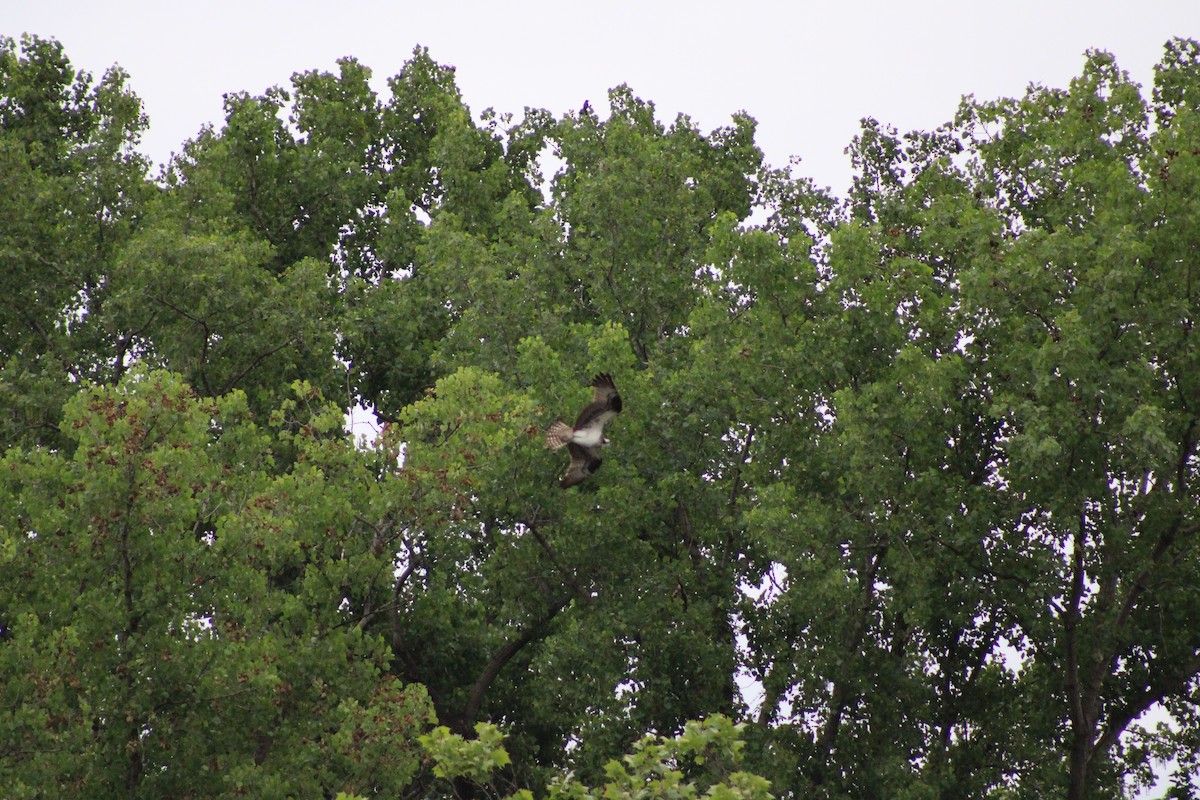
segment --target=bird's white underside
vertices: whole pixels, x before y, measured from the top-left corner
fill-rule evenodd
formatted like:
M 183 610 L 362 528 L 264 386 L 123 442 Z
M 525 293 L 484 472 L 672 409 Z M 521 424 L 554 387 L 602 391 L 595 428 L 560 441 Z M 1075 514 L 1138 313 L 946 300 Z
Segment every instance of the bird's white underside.
M 572 437 L 573 442 L 585 447 L 591 447 L 608 444 L 608 440 L 603 435 L 601 427 L 597 426 L 595 427 L 589 427 L 575 430 Z

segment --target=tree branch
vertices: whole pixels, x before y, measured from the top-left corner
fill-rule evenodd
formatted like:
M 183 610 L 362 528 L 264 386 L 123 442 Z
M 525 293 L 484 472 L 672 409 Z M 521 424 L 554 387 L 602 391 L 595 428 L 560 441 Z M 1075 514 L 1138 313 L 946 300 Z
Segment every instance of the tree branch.
M 546 615 L 528 627 L 515 639 L 510 641 L 494 654 L 472 686 L 461 716 L 457 732 L 466 736 L 474 724 L 485 695 L 492 683 L 504 668 L 521 650 L 544 635 L 548 625 L 570 602 L 574 595 L 566 594 L 548 609 Z

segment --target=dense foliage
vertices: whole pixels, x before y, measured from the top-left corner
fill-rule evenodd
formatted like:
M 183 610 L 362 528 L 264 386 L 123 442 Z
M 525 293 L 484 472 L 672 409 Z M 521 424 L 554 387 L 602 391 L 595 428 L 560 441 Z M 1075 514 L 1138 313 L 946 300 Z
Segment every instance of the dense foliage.
M 901 134 L 869 118 L 849 149 L 857 177 L 844 201 L 762 161 L 750 116 L 705 134 L 684 116 L 667 125 L 626 86 L 610 92 L 607 115 L 527 110 L 520 120 L 466 109 L 450 69 L 419 48 L 381 97 L 355 59 L 259 95 L 229 94 L 222 127 L 202 130 L 157 177 L 135 147 L 147 122 L 123 72 L 77 73 L 55 41 L 0 39 L 0 783 L 9 797 L 407 796 L 764 797 L 828 798 L 1111 797 L 1145 784 L 1157 762 L 1170 764 L 1180 798 L 1200 763 L 1200 353 L 1194 329 L 1200 270 L 1200 43 L 1170 41 L 1148 97 L 1105 53 L 1092 52 L 1067 90 L 1032 86 L 1022 98 L 963 102 L 954 119 L 935 131 Z M 598 371 L 612 372 L 624 401 L 601 472 L 575 491 L 556 487 L 565 460 L 542 445 L 545 425 L 580 408 Z M 352 441 L 343 418 L 355 405 L 373 410 L 383 428 L 373 443 Z

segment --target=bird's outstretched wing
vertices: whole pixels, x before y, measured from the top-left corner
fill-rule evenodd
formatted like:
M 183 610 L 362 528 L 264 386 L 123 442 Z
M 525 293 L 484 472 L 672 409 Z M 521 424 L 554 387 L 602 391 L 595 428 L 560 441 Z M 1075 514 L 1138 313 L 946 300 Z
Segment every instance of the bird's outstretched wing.
M 593 391 L 593 403 L 602 403 L 618 414 L 621 410 L 621 399 L 610 374 L 606 373 L 600 373 L 592 381 Z
M 580 483 L 599 469 L 602 461 L 598 454 L 598 448 L 589 448 L 570 442 L 567 446 L 571 459 L 567 472 L 560 484 L 560 488 L 569 488 Z
M 618 413 L 622 410 L 622 401 L 610 374 L 602 373 L 593 378 L 593 401 L 581 411 L 574 426 L 576 430 L 597 425 L 601 428 Z

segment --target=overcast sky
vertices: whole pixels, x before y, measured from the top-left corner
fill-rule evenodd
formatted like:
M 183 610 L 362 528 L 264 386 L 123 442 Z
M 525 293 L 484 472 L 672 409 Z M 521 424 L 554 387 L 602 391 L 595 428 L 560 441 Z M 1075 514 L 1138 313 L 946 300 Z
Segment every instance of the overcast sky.
M 1096 47 L 1115 53 L 1120 65 L 1148 89 L 1165 40 L 1173 36 L 1200 38 L 1200 0 L 1064 0 L 804 2 L 655 2 L 651 0 L 492 2 L 270 2 L 215 0 L 203 3 L 0 0 L 0 33 L 14 37 L 27 32 L 60 40 L 74 65 L 97 75 L 116 62 L 125 68 L 152 122 L 141 148 L 159 164 L 207 122 L 220 123 L 222 94 L 242 90 L 257 94 L 305 69 L 336 70 L 336 58 L 351 55 L 373 70 L 377 90 L 386 91 L 385 78 L 396 74 L 417 44 L 428 46 L 435 61 L 456 66 L 459 86 L 470 109 L 520 112 L 527 106 L 547 108 L 556 114 L 579 108 L 585 99 L 600 107 L 610 87 L 627 82 L 639 97 L 654 102 L 665 122 L 685 111 L 706 131 L 728 123 L 732 113 L 743 109 L 760 122 L 758 141 L 771 163 L 782 167 L 793 154 L 803 159 L 798 171 L 843 195 L 849 183 L 849 163 L 843 151 L 864 115 L 905 129 L 929 129 L 949 119 L 964 93 L 989 98 L 1020 95 L 1030 82 L 1062 87 L 1080 70 L 1085 49 Z

